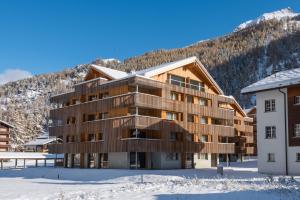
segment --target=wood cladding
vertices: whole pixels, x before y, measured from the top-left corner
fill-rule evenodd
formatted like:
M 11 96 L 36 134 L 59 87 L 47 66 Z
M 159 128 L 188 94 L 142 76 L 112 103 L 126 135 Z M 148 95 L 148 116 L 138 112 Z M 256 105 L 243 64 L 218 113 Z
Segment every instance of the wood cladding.
M 11 127 L 5 124 L 0 122 L 0 152 L 6 151 L 10 151 L 9 150 L 11 146 L 10 145 L 10 129 Z
M 288 130 L 289 146 L 300 146 L 300 137 L 294 137 L 294 130 L 295 124 L 300 124 L 300 105 L 295 105 L 295 96 L 300 96 L 300 85 L 296 85 L 298 86 L 293 86 L 288 88 L 287 102 L 288 106 Z
M 49 147 L 50 153 L 87 153 L 130 152 L 134 151 L 143 152 L 179 152 L 192 153 L 196 152 L 209 153 L 235 153 L 236 149 L 234 143 L 219 143 L 219 137 L 235 137 L 235 128 L 245 131 L 251 132 L 251 127 L 247 125 L 239 127 L 234 127 L 233 124 L 235 113 L 233 109 L 225 109 L 219 107 L 219 102 L 224 102 L 230 104 L 234 104 L 234 100 L 228 97 L 162 82 L 140 77 L 130 77 L 126 79 L 108 82 L 101 79 L 91 80 L 75 86 L 76 91 L 52 97 L 50 102 L 65 105 L 67 101 L 71 105 L 51 110 L 50 113 L 51 119 L 56 122 L 61 121 L 48 129 L 51 136 L 58 136 L 63 138 L 64 144 L 56 144 Z M 134 129 L 154 131 L 159 132 L 160 139 L 140 138 L 123 138 L 128 136 L 129 131 Z M 204 106 L 194 103 L 188 103 L 185 95 L 192 95 L 194 99 L 203 98 L 208 100 L 208 105 Z M 96 134 L 101 132 L 103 141 L 87 141 L 87 134 Z M 180 113 L 180 120 L 167 120 L 167 112 L 173 112 Z M 170 141 L 170 132 L 180 133 L 182 137 L 181 141 Z M 170 94 L 172 91 L 182 94 L 178 101 L 170 99 Z M 222 125 L 212 124 L 213 119 L 227 122 L 232 125 Z M 187 119 L 188 114 L 195 115 L 195 123 L 188 122 Z M 207 124 L 201 124 L 200 117 L 207 117 Z M 200 139 L 204 135 L 208 137 L 209 142 L 201 142 Z M 68 136 L 74 136 L 74 142 L 66 142 Z M 109 93 L 105 98 L 100 97 L 100 93 Z M 66 124 L 70 118 L 74 119 L 74 123 Z M 87 121 L 89 114 L 93 120 Z M 239 119 L 247 121 L 247 118 L 240 117 Z M 87 101 L 89 96 L 94 100 Z M 82 101 L 77 104 L 76 101 Z

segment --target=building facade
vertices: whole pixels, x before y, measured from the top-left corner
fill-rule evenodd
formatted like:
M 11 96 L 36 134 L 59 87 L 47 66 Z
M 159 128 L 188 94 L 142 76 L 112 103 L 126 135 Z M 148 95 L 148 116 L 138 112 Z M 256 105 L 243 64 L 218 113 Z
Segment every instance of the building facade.
M 254 148 L 253 156 L 257 156 L 257 126 L 256 122 L 257 124 L 256 111 L 256 106 L 255 106 L 249 109 L 245 110 L 244 110 L 248 117 L 249 117 L 253 119 L 253 124 L 252 122 L 253 128 L 253 142 L 252 144 Z
M 257 127 L 258 169 L 261 173 L 273 174 L 296 175 L 300 175 L 300 87 L 299 83 L 300 79 L 300 69 L 295 69 L 277 73 L 247 87 L 242 90 L 243 93 L 256 93 L 256 97 Z
M 5 152 L 10 150 L 10 130 L 14 127 L 12 126 L 6 122 L 1 120 L 0 121 L 0 152 Z
M 50 116 L 53 121 L 52 125 L 49 129 L 49 134 L 60 138 L 64 143 L 49 145 L 49 153 L 65 153 L 65 167 L 99 168 L 103 167 L 116 168 L 142 168 L 161 169 L 184 168 L 198 168 L 216 166 L 221 155 L 227 158 L 232 154 L 241 155 L 253 153 L 253 148 L 246 145 L 251 142 L 252 126 L 252 118 L 247 117 L 233 97 L 226 96 L 204 67 L 196 57 L 186 59 L 130 73 L 114 70 L 100 66 L 92 65 L 84 81 L 74 86 L 74 91 L 68 93 L 52 96 L 50 101 L 57 107 L 50 111 Z

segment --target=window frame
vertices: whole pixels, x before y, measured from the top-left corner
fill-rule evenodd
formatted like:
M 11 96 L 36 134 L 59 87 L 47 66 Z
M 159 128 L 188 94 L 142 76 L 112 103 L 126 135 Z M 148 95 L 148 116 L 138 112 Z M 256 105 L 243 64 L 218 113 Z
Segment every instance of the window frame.
M 266 126 L 265 129 L 265 139 L 276 139 L 276 126 Z M 267 132 L 270 131 L 269 133 Z
M 265 113 L 272 112 L 276 112 L 276 103 L 275 99 L 269 99 L 265 100 L 265 106 L 264 104 L 265 108 Z
M 298 137 L 296 138 L 300 137 L 300 124 L 294 124 L 294 133 L 293 137 Z
M 300 153 L 296 153 L 296 162 L 300 162 Z
M 276 159 L 275 159 L 275 153 L 268 153 L 267 155 L 268 155 L 267 162 L 272 162 L 273 163 L 273 162 L 276 162 Z M 274 156 L 272 157 L 272 156 Z M 272 158 L 272 159 L 271 159 Z
M 294 96 L 294 105 L 300 105 L 300 96 Z

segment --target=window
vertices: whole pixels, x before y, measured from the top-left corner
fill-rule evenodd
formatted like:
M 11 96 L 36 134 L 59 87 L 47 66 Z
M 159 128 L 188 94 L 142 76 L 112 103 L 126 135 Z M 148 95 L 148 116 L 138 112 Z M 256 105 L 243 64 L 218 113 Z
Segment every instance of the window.
M 198 159 L 204 160 L 208 160 L 208 154 L 206 153 L 198 153 Z
M 193 122 L 194 123 L 195 122 L 195 118 L 193 114 L 188 114 L 187 117 L 187 121 L 189 122 Z
M 96 134 L 88 134 L 88 141 L 95 141 L 96 140 L 95 135 Z
M 268 126 L 266 127 L 265 128 L 265 138 L 268 139 L 276 138 L 276 127 L 274 126 Z
M 273 153 L 268 153 L 268 162 L 275 162 L 275 154 Z
M 171 92 L 170 98 L 173 100 L 179 100 L 179 94 L 175 92 Z
M 300 105 L 300 96 L 295 96 L 294 99 L 294 104 L 296 105 Z
M 275 99 L 270 99 L 272 100 L 265 100 L 265 112 L 275 112 Z
M 193 139 L 192 135 L 193 136 L 192 134 L 187 134 L 186 136 L 186 140 L 190 142 L 192 142 L 192 137 Z
M 201 142 L 208 142 L 208 135 L 202 135 L 201 138 Z
M 177 113 L 167 112 L 167 119 L 170 120 L 177 120 L 178 116 L 178 114 Z
M 199 99 L 199 105 L 202 106 L 207 106 L 208 105 L 207 100 L 208 99 L 200 98 Z
M 300 153 L 296 153 L 296 162 L 300 162 Z
M 170 135 L 170 140 L 172 140 L 176 141 L 177 137 L 177 133 L 175 132 L 171 132 Z
M 187 95 L 187 102 L 190 103 L 194 103 L 194 97 L 190 95 Z
M 103 93 L 100 93 L 99 95 L 99 99 L 107 98 L 109 95 L 109 93 L 107 92 Z
M 300 124 L 295 124 L 294 127 L 294 137 L 300 137 Z
M 178 160 L 178 156 L 179 158 L 178 153 L 167 153 L 166 156 L 166 160 L 171 161 L 173 161 Z
M 97 99 L 97 95 L 92 95 L 88 96 L 88 101 L 92 101 Z
M 204 88 L 204 84 L 198 81 L 194 80 L 190 80 L 190 88 L 201 91 L 205 92 L 203 91 L 205 91 Z
M 106 113 L 99 113 L 99 117 L 98 115 L 99 119 L 107 119 L 108 117 L 108 112 L 104 112 Z
M 87 121 L 92 121 L 96 119 L 96 115 L 92 114 L 89 114 L 88 117 Z
M 200 122 L 202 124 L 207 124 L 207 117 L 201 117 Z
M 178 76 L 174 75 L 168 75 L 169 84 L 170 82 L 171 84 L 180 86 L 185 87 L 185 78 L 183 77 Z

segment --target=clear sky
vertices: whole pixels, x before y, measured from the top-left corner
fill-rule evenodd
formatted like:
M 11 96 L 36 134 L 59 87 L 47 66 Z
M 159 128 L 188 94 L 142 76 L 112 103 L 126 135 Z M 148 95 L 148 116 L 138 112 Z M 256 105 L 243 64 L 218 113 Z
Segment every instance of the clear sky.
M 300 12 L 300 0 L 294 0 L 194 0 L 177 0 L 143 0 L 104 1 L 74 0 L 28 0 L 24 1 L 16 0 L 1 0 L 0 8 L 0 78 L 6 77 L 5 73 L 10 70 L 11 75 L 16 73 L 12 70 L 25 70 L 33 74 L 37 74 L 58 71 L 82 63 L 87 63 L 97 58 L 116 58 L 121 60 L 125 58 L 142 54 L 147 51 L 158 49 L 167 49 L 181 47 L 194 43 L 200 40 L 212 38 L 223 35 L 230 32 L 242 22 L 255 18 L 264 13 L 290 7 L 296 12 Z

